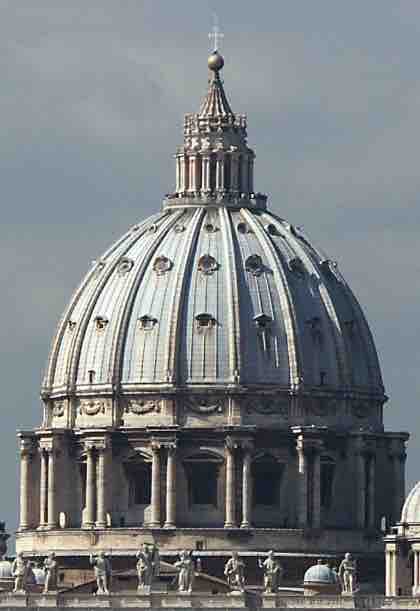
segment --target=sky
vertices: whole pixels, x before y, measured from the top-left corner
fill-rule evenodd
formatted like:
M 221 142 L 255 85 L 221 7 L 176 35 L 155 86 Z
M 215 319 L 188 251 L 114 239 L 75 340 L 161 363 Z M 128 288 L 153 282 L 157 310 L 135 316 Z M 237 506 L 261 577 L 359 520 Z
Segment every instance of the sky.
M 269 194 L 269 209 L 304 229 L 314 243 L 321 246 L 338 265 L 362 305 L 375 338 L 389 401 L 385 410 L 386 429 L 410 431 L 407 466 L 407 487 L 420 479 L 420 341 L 419 333 L 420 275 L 420 165 L 420 3 L 416 0 L 351 0 L 266 0 L 256 1 L 169 0 L 0 0 L 0 290 L 0 377 L 1 387 L 0 478 L 2 493 L 0 517 L 12 532 L 18 523 L 18 458 L 16 431 L 41 424 L 39 388 L 54 328 L 72 293 L 92 262 L 131 225 L 160 209 L 163 195 L 173 189 L 175 176 L 173 153 L 182 140 L 183 114 L 197 111 L 207 87 L 208 34 L 216 12 L 225 36 L 220 48 L 225 57 L 224 83 L 234 111 L 248 114 L 249 142 L 256 152 L 256 190 Z

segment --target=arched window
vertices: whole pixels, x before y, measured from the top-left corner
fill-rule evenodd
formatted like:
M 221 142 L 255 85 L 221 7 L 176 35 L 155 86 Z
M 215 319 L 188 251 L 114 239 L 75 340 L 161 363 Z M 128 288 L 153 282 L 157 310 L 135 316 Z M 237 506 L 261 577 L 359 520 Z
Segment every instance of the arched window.
M 274 507 L 280 505 L 280 489 L 283 470 L 283 465 L 276 460 L 271 456 L 267 455 L 260 458 L 255 461 L 252 466 L 253 484 L 253 502 L 254 506 L 262 505 Z
M 334 460 L 329 457 L 325 456 L 321 458 L 321 484 L 320 489 L 321 503 L 321 507 L 327 511 L 331 506 L 333 495 L 333 486 L 335 471 L 335 464 Z

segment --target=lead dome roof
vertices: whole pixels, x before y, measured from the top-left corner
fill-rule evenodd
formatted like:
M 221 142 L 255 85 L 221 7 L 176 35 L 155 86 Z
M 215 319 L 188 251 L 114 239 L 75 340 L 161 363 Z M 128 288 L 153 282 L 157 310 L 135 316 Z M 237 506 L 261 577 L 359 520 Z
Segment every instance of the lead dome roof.
M 303 231 L 266 210 L 266 196 L 253 190 L 254 152 L 247 146 L 246 117 L 232 113 L 221 81 L 218 67 L 212 69 L 208 92 L 198 113 L 185 116 L 184 142 L 176 153 L 177 175 L 175 192 L 166 198 L 162 211 L 133 227 L 96 262 L 74 294 L 56 332 L 43 385 L 44 397 L 101 391 L 136 392 L 202 387 L 272 389 L 288 392 L 298 390 L 384 399 L 384 391 L 374 342 L 362 310 L 334 262 L 312 244 Z

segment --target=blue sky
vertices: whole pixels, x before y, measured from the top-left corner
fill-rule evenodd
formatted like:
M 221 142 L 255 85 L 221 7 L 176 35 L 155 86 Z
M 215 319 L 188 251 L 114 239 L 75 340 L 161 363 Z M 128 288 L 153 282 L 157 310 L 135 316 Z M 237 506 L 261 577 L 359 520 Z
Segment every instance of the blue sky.
M 207 85 L 208 32 L 216 11 L 225 35 L 222 48 L 226 61 L 223 78 L 234 111 L 248 114 L 249 142 L 256 152 L 256 189 L 268 193 L 271 210 L 299 226 L 335 260 L 363 306 L 376 340 L 389 400 L 384 416 L 387 429 L 411 431 L 407 471 L 410 486 L 420 477 L 419 343 L 420 265 L 419 247 L 420 137 L 420 5 L 417 1 L 355 0 L 346 3 L 335 0 L 276 0 L 219 2 L 182 0 L 173 3 L 160 0 L 74 0 L 70 3 L 59 0 L 0 0 L 0 177 L 1 193 L 0 278 L 1 288 L 0 367 L 2 387 L 0 471 L 3 492 L 1 516 L 13 530 L 17 522 L 18 472 L 16 428 L 30 428 L 41 422 L 39 387 L 54 327 L 71 294 L 91 262 L 131 225 L 160 208 L 163 195 L 172 189 L 175 178 L 173 152 L 182 139 L 183 113 L 197 110 Z

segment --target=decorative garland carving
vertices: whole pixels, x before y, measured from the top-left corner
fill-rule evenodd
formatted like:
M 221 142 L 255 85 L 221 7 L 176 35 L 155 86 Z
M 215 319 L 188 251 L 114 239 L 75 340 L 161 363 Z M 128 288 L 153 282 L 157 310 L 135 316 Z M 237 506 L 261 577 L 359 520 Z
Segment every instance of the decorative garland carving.
M 91 399 L 93 400 L 84 400 L 80 402 L 79 412 L 82 416 L 84 414 L 90 416 L 96 415 L 101 412 L 101 413 L 105 413 L 106 405 L 105 401 Z
M 65 409 L 65 405 L 64 401 L 54 402 L 52 409 L 52 415 L 55 417 L 62 417 L 64 414 Z
M 126 401 L 125 412 L 128 413 L 132 413 L 138 415 L 146 414 L 153 411 L 160 412 L 161 408 L 160 402 L 156 400 L 138 400 L 130 399 Z
M 255 397 L 245 401 L 245 408 L 248 413 L 255 412 L 262 415 L 278 415 L 285 419 L 289 418 L 289 412 L 290 406 L 288 401 L 283 399 L 284 400 L 274 397 Z
M 204 414 L 221 413 L 224 411 L 224 405 L 222 400 L 218 400 L 210 399 L 206 397 L 196 397 L 195 399 L 189 400 L 185 402 L 185 407 L 189 410 L 196 413 L 200 414 Z

